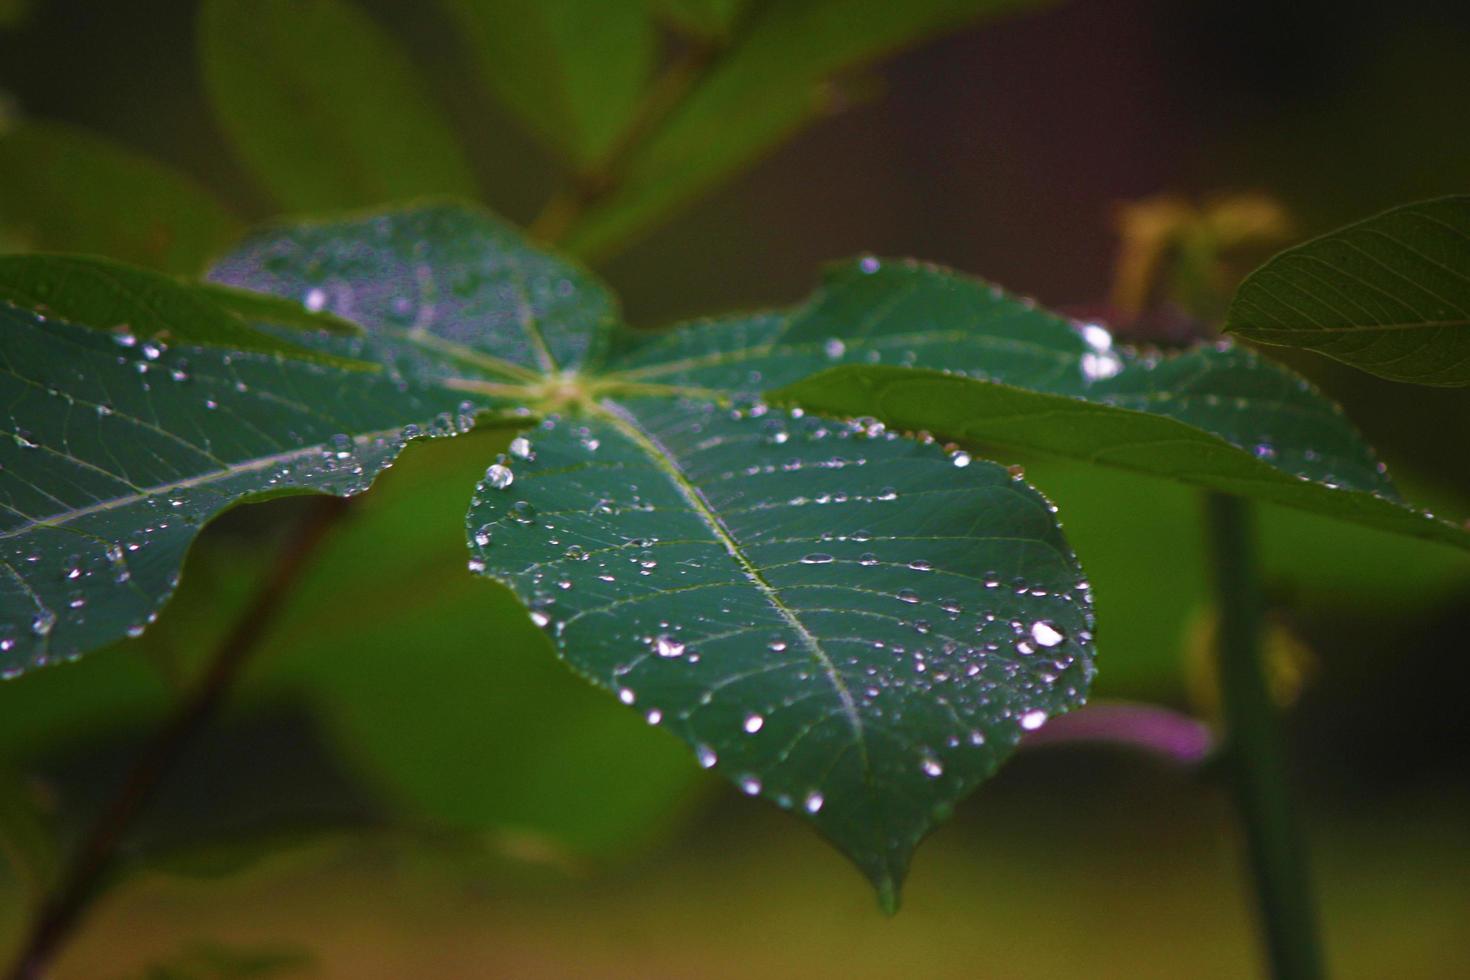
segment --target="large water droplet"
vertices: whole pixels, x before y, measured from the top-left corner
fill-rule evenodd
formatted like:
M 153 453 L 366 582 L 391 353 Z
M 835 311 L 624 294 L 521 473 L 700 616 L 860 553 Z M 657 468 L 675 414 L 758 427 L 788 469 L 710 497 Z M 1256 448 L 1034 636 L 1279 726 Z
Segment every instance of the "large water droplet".
M 485 482 L 494 489 L 503 490 L 509 487 L 514 482 L 514 474 L 510 468 L 500 463 L 496 463 L 488 467 L 485 473 Z

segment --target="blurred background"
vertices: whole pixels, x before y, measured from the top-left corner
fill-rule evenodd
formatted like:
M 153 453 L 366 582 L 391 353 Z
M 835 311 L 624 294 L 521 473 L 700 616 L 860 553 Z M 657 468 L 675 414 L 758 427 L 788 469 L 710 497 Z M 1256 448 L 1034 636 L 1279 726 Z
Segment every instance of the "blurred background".
M 863 880 L 807 828 L 696 769 L 682 746 L 574 678 L 505 592 L 463 573 L 464 492 L 510 435 L 494 431 L 411 448 L 330 546 L 221 723 L 192 752 L 127 846 L 132 872 L 103 899 L 57 966 L 61 977 L 747 977 L 1245 977 L 1260 970 L 1239 841 L 1219 775 L 1116 749 L 1071 745 L 1026 748 L 918 852 L 899 916 L 882 919 Z M 1470 180 L 1470 6 L 1458 1 L 1070 0 L 983 18 L 823 80 L 821 110 L 804 128 L 668 216 L 589 256 L 639 326 L 800 300 L 828 261 L 863 252 L 922 257 L 994 280 L 1056 308 L 1108 315 L 1123 338 L 1165 341 L 1210 334 L 1185 302 L 1127 306 L 1125 248 L 1143 249 L 1163 195 L 1187 216 L 1240 193 L 1271 213 L 1274 232 L 1220 257 L 1219 276 L 1241 275 L 1270 250 L 1407 200 L 1465 191 Z M 1341 977 L 1449 978 L 1470 975 L 1469 657 L 1470 565 L 1461 553 L 1283 510 L 1260 516 L 1274 616 L 1270 643 L 1312 849 L 1331 971 Z M 6 152 L 34 123 L 64 124 L 182 172 L 220 203 L 202 254 L 226 246 L 240 228 L 291 210 L 240 161 L 211 104 L 197 54 L 199 4 L 185 0 L 0 0 L 0 247 L 105 251 L 36 217 L 50 190 Z M 243 599 L 295 500 L 241 508 L 204 533 L 174 604 L 144 639 L 0 686 L 0 784 L 23 813 L 5 818 L 11 836 L 75 835 L 106 798 Z M 1151 701 L 1211 719 L 1210 610 L 1198 495 L 1185 487 L 1045 460 L 1011 459 L 1053 500 L 1094 586 L 1100 627 L 1097 698 Z M 529 224 L 567 177 L 565 164 L 482 85 L 461 22 L 436 5 L 357 0 L 356 7 L 405 50 L 461 145 L 483 200 L 510 219 Z M 1409 497 L 1451 516 L 1470 515 L 1470 396 L 1463 390 L 1397 386 L 1307 354 L 1290 362 L 1345 406 Z M 10 948 L 24 929 L 25 874 L 0 871 L 0 946 Z M 141 198 L 106 206 L 141 224 Z M 80 143 L 56 157 L 47 173 L 66 175 Z M 688 42 L 671 30 L 663 56 L 675 60 Z

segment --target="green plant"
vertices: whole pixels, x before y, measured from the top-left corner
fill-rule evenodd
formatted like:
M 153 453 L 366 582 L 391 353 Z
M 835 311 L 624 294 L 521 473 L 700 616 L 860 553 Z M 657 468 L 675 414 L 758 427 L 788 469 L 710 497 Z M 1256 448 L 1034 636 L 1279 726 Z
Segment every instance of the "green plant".
M 8 200 L 0 215 L 42 249 L 104 251 L 111 259 L 45 253 L 0 257 L 0 392 L 12 438 L 0 442 L 5 537 L 0 669 L 8 679 L 146 632 L 178 586 L 186 554 L 203 526 L 240 501 L 307 493 L 333 495 L 302 512 L 253 591 L 218 603 L 235 617 L 203 631 L 214 651 L 113 804 L 59 874 L 44 847 L 17 845 L 38 883 L 38 924 L 15 975 L 39 971 L 108 875 L 120 836 L 180 749 L 210 719 L 345 514 L 336 498 L 359 495 L 414 441 L 495 431 L 501 445 L 462 439 L 480 482 L 461 486 L 469 571 L 505 587 L 485 604 L 515 598 L 575 672 L 684 742 L 699 764 L 811 822 L 858 865 L 891 911 L 914 847 L 1033 730 L 1084 702 L 1096 667 L 1091 590 L 1048 501 L 1019 471 L 984 458 L 1041 455 L 1132 471 L 1208 490 L 1222 620 L 1220 666 L 1227 736 L 1279 974 L 1319 973 L 1311 912 L 1258 653 L 1261 611 L 1247 500 L 1269 502 L 1465 550 L 1470 531 L 1407 504 L 1338 406 L 1291 371 L 1239 345 L 1209 342 L 1175 354 L 1126 349 L 1099 323 L 1071 321 L 973 278 L 911 261 L 864 257 L 833 268 L 811 299 L 793 308 L 692 323 L 655 334 L 625 326 L 613 296 L 591 272 L 475 206 L 446 202 L 384 206 L 399 198 L 476 195 L 473 173 L 390 37 L 344 3 L 213 3 L 200 21 L 206 75 L 223 124 L 246 163 L 285 211 L 364 210 L 259 229 L 191 278 L 201 258 L 235 236 L 236 221 L 161 169 L 50 126 L 27 124 L 0 142 L 0 171 L 39 190 Z M 572 178 L 531 228 L 576 256 L 599 257 L 774 141 L 814 110 L 813 99 L 834 72 L 990 5 L 785 5 L 666 4 L 664 14 L 691 33 L 662 75 L 653 78 L 653 23 L 640 5 L 448 3 L 480 50 L 489 87 L 565 161 Z M 1400 379 L 1464 385 L 1470 302 L 1470 199 L 1415 205 L 1284 253 L 1244 282 L 1225 324 L 1243 337 L 1318 349 Z M 88 195 L 86 168 L 111 195 L 126 187 L 157 201 L 160 232 L 143 236 Z M 300 117 L 317 119 L 322 140 L 301 140 Z M 493 28 L 529 24 L 515 47 Z

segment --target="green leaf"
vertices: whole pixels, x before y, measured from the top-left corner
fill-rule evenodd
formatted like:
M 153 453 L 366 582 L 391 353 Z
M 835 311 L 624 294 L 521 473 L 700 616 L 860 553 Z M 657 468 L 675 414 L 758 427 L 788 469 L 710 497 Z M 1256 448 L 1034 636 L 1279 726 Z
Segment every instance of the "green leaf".
M 0 442 L 0 486 L 13 513 L 48 513 L 37 488 L 66 508 L 10 531 L 12 576 L 57 611 L 45 656 L 82 650 L 157 607 L 197 522 L 244 496 L 287 489 L 360 491 L 402 443 L 447 403 L 440 429 L 462 429 L 477 411 L 524 417 L 525 432 L 485 469 L 466 516 L 471 570 L 508 585 L 576 671 L 682 741 L 740 787 L 803 815 L 853 858 L 891 905 L 916 843 L 1005 758 L 1023 732 L 1084 699 L 1093 673 L 1091 594 L 1048 502 L 1013 473 L 923 438 L 901 438 L 872 419 L 841 423 L 767 407 L 760 395 L 837 365 L 838 391 L 859 390 L 854 405 L 826 405 L 837 414 L 921 413 L 958 428 L 985 421 L 984 437 L 1076 455 L 1150 470 L 1256 495 L 1294 489 L 1302 506 L 1341 498 L 1343 516 L 1413 527 L 1462 545 L 1466 536 L 1411 512 L 1335 407 L 1293 374 L 1227 345 L 1165 358 L 1118 351 L 1101 327 L 1074 325 L 984 284 L 920 264 L 862 261 L 835 272 L 813 300 L 793 310 L 696 324 L 658 336 L 619 330 L 613 302 L 593 278 L 527 246 L 513 231 L 474 213 L 443 207 L 266 231 L 216 267 L 216 282 L 298 299 L 363 325 L 363 336 L 301 335 L 316 349 L 383 365 L 382 373 L 350 375 L 322 365 L 200 348 L 186 352 L 195 387 L 172 380 L 175 350 L 135 360 L 103 333 L 11 315 L 0 394 L 18 431 L 14 448 Z M 2 592 L 18 667 L 35 658 L 28 594 Z M 962 407 L 976 389 L 1029 399 L 1003 426 Z M 127 479 L 153 496 L 104 483 L 123 453 L 126 464 L 167 470 Z M 911 382 L 944 387 L 945 401 L 874 395 Z M 97 421 L 91 387 L 106 386 L 112 412 Z M 277 459 L 301 464 L 286 486 L 277 477 Z M 504 616 L 503 592 L 485 598 L 487 617 Z M 820 379 L 800 397 L 816 404 L 831 385 Z M 126 561 L 132 585 L 116 583 L 114 556 Z M 102 424 L 131 426 L 106 439 L 94 430 Z
M 656 57 L 654 26 L 642 2 L 598 0 L 443 0 L 476 54 L 477 65 L 489 88 L 524 125 L 578 168 L 592 164 L 607 154 L 637 112 Z
M 786 0 L 752 5 L 723 50 L 713 58 L 674 111 L 620 164 L 618 189 L 600 202 L 572 228 L 563 245 L 578 254 L 597 256 L 616 244 L 636 236 L 705 189 L 749 164 L 826 108 L 832 102 L 825 84 L 836 74 L 860 68 L 881 57 L 958 26 L 1031 5 L 1027 0 L 814 0 Z
M 620 348 L 598 362 L 602 340 L 572 342 L 611 323 L 610 309 L 589 317 L 583 307 L 544 319 L 544 362 L 528 356 L 517 319 L 474 320 L 474 311 L 434 292 L 430 325 L 542 372 L 528 407 L 547 418 L 487 469 L 467 515 L 472 569 L 510 585 L 577 671 L 675 734 L 733 781 L 807 817 L 856 861 L 891 903 L 917 841 L 1008 754 L 1023 731 L 1080 702 L 1092 674 L 1091 622 L 1085 583 L 1044 499 L 1002 469 L 866 427 L 766 412 L 752 397 L 762 383 L 731 355 L 726 377 L 687 391 L 634 376 L 670 347 L 623 333 Z M 326 280 L 339 286 L 326 305 L 376 331 L 411 315 L 392 300 L 451 255 L 471 268 L 479 246 L 415 226 L 404 215 L 395 224 L 416 248 L 387 266 L 362 240 L 379 231 L 376 223 L 311 226 L 260 238 L 219 267 L 220 280 L 290 296 Z M 527 269 L 532 295 L 576 293 Z
M 1072 323 L 988 284 L 933 267 L 869 259 L 833 270 L 816 298 L 792 314 L 737 318 L 641 341 L 626 356 L 625 380 L 694 391 L 757 383 L 781 401 L 840 415 L 873 415 L 895 426 L 979 446 L 1047 453 L 1167 477 L 1462 547 L 1470 547 L 1467 531 L 1404 505 L 1375 456 L 1335 405 L 1297 375 L 1250 352 L 1230 345 L 1204 346 L 1176 355 L 1140 354 L 1117 347 L 1101 325 Z
M 727 38 L 748 5 L 748 0 L 655 0 L 655 5 L 659 11 L 677 26 L 696 35 L 711 39 L 722 40 Z
M 428 195 L 476 196 L 476 186 L 460 149 L 417 72 L 390 35 L 345 0 L 210 0 L 201 10 L 199 36 L 205 81 L 221 125 L 254 175 L 287 209 L 305 211 L 363 206 Z
M 611 308 L 599 286 L 526 245 L 501 223 L 461 209 L 438 208 L 353 223 L 345 260 L 364 277 L 353 286 L 325 274 L 288 293 L 373 326 L 359 337 L 292 335 L 324 356 L 378 364 L 378 373 L 269 354 L 139 339 L 133 333 L 102 331 L 0 305 L 0 397 L 11 436 L 0 442 L 0 672 L 9 677 L 38 664 L 67 659 L 144 628 L 173 591 L 184 553 L 204 522 L 245 497 L 311 491 L 348 495 L 362 491 L 411 438 L 460 432 L 482 411 L 523 403 L 531 365 L 576 365 L 590 350 Z M 278 251 L 257 255 L 267 270 L 291 261 Z M 556 323 L 539 333 L 543 318 Z
M 59 124 L 28 122 L 0 135 L 0 182 L 6 189 L 0 197 L 0 223 L 34 249 L 105 254 L 119 260 L 174 273 L 198 274 L 208 259 L 236 238 L 240 229 L 235 219 L 209 194 L 184 175 L 102 139 Z
M 342 319 L 313 313 L 296 302 L 213 286 L 190 283 L 107 259 L 88 256 L 50 255 L 0 255 L 0 299 L 41 313 L 114 331 L 119 338 L 156 339 L 245 351 L 282 354 L 349 367 L 356 363 L 346 358 L 335 358 L 250 327 L 242 316 L 254 322 L 352 333 L 356 328 Z
M 661 398 L 607 398 L 588 417 L 547 421 L 513 451 L 520 458 L 513 477 L 492 472 L 479 487 L 468 517 L 475 568 L 510 584 L 574 668 L 695 747 L 701 765 L 719 767 L 744 790 L 803 813 L 862 867 L 886 901 L 894 901 L 913 847 L 953 805 L 996 768 L 1024 732 L 1078 703 L 1091 678 L 1091 622 L 1086 584 L 1045 499 L 1003 469 L 862 426 L 725 408 L 711 402 Z
M 1249 276 L 1239 288 L 1228 313 L 1225 328 L 1240 337 L 1261 343 L 1311 349 L 1387 379 L 1439 386 L 1470 386 L 1470 196 L 1455 196 L 1398 207 L 1284 251 Z

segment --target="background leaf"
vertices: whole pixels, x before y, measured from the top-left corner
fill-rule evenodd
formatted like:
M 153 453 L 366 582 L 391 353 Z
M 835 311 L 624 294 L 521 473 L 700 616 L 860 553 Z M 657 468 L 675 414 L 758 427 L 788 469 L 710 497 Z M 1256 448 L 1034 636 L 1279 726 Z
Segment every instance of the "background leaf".
M 1470 196 L 1457 196 L 1398 207 L 1280 253 L 1244 280 L 1227 314 L 1226 330 L 1251 341 L 1314 350 L 1386 378 L 1428 385 L 1470 386 Z
M 744 790 L 804 815 L 855 861 L 891 906 L 917 842 L 1010 753 L 1022 733 L 1080 702 L 1092 677 L 1088 589 L 1045 500 L 1001 468 L 877 430 L 814 419 L 796 420 L 671 398 L 602 401 L 593 416 L 543 423 L 527 441 L 512 445 L 513 469 L 486 474 L 467 517 L 474 568 L 510 584 L 574 668 L 695 748 L 700 765 L 720 768 Z
M 1028 6 L 1027 0 L 916 0 L 900 4 L 874 0 L 786 0 L 752 5 L 734 31 L 727 48 L 720 51 L 674 111 L 623 161 L 618 175 L 621 185 L 574 226 L 562 244 L 577 254 L 597 256 L 615 242 L 638 236 L 650 225 L 713 184 L 741 169 L 824 109 L 830 100 L 822 85 L 836 73 L 859 68 L 884 55 L 966 22 Z
M 198 274 L 209 258 L 239 237 L 239 224 L 214 198 L 184 175 L 101 138 L 57 123 L 26 122 L 0 134 L 0 180 L 6 191 L 0 198 L 0 223 L 33 249 L 92 253 L 172 273 Z
M 654 65 L 657 35 L 644 3 L 602 0 L 443 0 L 475 53 L 477 65 L 490 90 L 516 115 L 520 122 L 563 156 L 575 168 L 585 167 L 604 157 L 634 116 Z
M 414 68 L 391 36 L 345 0 L 209 0 L 201 9 L 199 38 L 205 81 L 218 118 L 241 157 L 262 185 L 288 210 L 305 211 L 364 206 L 429 195 L 477 196 L 474 181 L 457 143 Z

